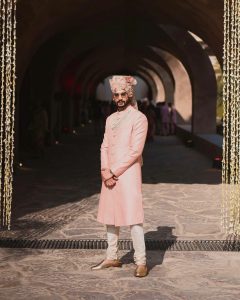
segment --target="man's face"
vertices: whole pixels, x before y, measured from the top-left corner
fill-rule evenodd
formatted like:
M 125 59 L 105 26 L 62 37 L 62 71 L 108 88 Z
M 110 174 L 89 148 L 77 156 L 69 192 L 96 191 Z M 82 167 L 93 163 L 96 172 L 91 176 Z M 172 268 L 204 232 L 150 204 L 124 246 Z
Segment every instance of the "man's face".
M 113 99 L 118 108 L 123 108 L 128 105 L 128 104 L 130 100 L 126 91 L 122 89 L 121 90 L 117 90 L 114 94 L 113 92 Z

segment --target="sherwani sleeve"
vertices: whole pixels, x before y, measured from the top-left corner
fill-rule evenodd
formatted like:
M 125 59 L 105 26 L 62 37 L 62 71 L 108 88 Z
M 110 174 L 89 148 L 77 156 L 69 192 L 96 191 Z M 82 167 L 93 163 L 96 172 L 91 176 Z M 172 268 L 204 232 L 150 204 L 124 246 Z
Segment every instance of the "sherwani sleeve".
M 131 143 L 128 150 L 122 158 L 112 165 L 110 169 L 114 175 L 118 177 L 119 176 L 125 172 L 142 154 L 144 146 L 146 139 L 148 127 L 148 122 L 146 116 L 143 114 L 139 115 L 138 115 L 134 123 L 133 127 Z
M 105 130 L 103 140 L 103 141 L 100 148 L 101 156 L 101 170 L 104 169 L 109 169 L 109 165 L 108 152 L 109 145 L 108 138 L 108 122 L 106 119 Z

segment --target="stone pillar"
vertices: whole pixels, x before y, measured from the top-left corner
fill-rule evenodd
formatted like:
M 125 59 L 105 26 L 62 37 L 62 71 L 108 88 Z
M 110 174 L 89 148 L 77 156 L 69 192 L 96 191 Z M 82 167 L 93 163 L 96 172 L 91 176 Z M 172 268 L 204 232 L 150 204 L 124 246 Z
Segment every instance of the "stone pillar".
M 168 52 L 154 47 L 154 51 L 160 55 L 166 62 L 172 73 L 174 81 L 173 102 L 177 111 L 178 115 L 177 120 L 177 124 L 182 125 L 187 124 L 191 124 L 192 118 L 192 89 L 190 79 L 188 74 L 182 63 L 179 60 L 179 59 Z
M 193 97 L 192 106 L 192 131 L 194 134 L 205 133 L 216 133 L 216 111 L 217 89 L 215 73 L 207 53 L 202 48 L 200 44 L 185 30 L 170 26 L 160 26 L 169 36 L 176 45 L 177 45 L 180 57 L 182 57 L 182 61 L 189 75 L 191 81 Z

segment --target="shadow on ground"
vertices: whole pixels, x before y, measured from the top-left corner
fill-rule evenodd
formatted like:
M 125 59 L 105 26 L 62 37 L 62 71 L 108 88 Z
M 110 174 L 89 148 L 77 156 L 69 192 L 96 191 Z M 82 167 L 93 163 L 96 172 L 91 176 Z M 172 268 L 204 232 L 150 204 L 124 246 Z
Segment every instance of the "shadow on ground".
M 173 227 L 163 226 L 158 226 L 156 231 L 150 231 L 146 233 L 145 234 L 145 242 L 147 239 L 152 240 L 163 240 L 167 239 L 172 241 L 173 243 L 175 242 L 177 238 L 176 236 L 172 234 Z M 158 255 L 154 254 L 154 260 L 152 257 L 152 253 L 151 251 L 147 251 L 147 262 L 149 271 L 159 264 L 160 266 L 163 262 L 166 251 L 157 251 Z M 121 261 L 125 264 L 131 264 L 134 260 L 134 251 L 133 249 L 127 253 L 123 256 L 121 257 Z
M 14 178 L 14 193 L 12 219 L 12 230 L 21 232 L 25 227 L 47 233 L 49 228 L 55 229 L 67 223 L 71 220 L 71 210 L 75 211 L 83 199 L 99 194 L 101 188 L 100 167 L 100 146 L 103 138 L 95 135 L 91 124 L 79 131 L 78 135 L 69 135 L 64 137 L 62 143 L 48 148 L 46 155 L 43 159 L 35 159 L 25 158 L 23 168 L 17 169 Z M 163 183 L 194 184 L 192 183 L 205 184 L 219 184 L 221 181 L 221 172 L 211 168 L 211 161 L 193 149 L 188 148 L 182 144 L 180 140 L 174 136 L 167 137 L 157 137 L 154 142 L 146 144 L 143 157 L 144 161 L 143 170 L 143 184 L 148 183 L 152 184 Z M 47 214 L 48 210 L 51 215 L 51 219 L 46 219 L 41 215 L 43 211 Z M 32 220 L 32 214 L 38 214 L 38 220 Z

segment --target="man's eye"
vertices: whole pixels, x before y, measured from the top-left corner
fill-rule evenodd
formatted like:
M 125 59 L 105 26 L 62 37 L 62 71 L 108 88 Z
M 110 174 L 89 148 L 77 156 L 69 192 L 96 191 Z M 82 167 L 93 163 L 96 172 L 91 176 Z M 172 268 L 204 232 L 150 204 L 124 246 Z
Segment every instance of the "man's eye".
M 126 96 L 126 92 L 125 92 L 121 94 L 122 97 Z
M 117 93 L 115 93 L 114 96 L 117 97 L 120 95 Z

